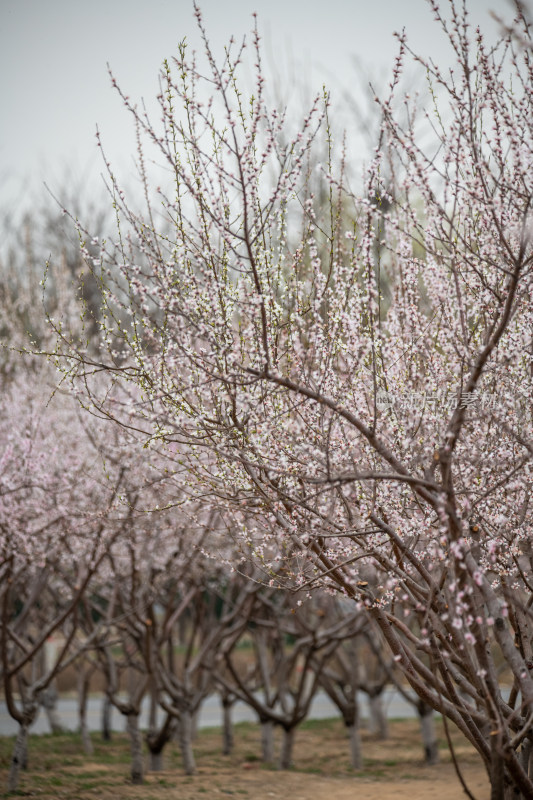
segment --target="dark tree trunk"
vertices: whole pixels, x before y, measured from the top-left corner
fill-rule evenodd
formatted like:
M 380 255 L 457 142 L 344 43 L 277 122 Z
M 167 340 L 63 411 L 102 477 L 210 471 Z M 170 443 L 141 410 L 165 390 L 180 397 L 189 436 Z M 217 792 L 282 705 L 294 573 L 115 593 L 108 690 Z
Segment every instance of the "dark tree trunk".
M 101 721 L 102 740 L 106 741 L 110 741 L 112 737 L 111 719 L 112 711 L 112 705 L 107 695 L 103 698 Z
M 87 723 L 87 709 L 90 681 L 90 673 L 84 670 L 80 671 L 78 686 L 78 702 L 79 724 L 80 733 L 82 741 L 82 746 L 85 754 L 89 755 L 93 755 L 93 747 Z
M 233 749 L 234 741 L 232 719 L 232 710 L 233 702 L 224 699 L 222 700 L 223 720 L 223 747 L 222 751 L 224 755 L 229 755 Z
M 163 762 L 162 754 L 165 746 L 173 737 L 177 726 L 177 719 L 168 712 L 163 725 L 158 731 L 157 728 L 151 728 L 146 735 L 146 742 L 149 749 L 150 757 L 150 771 L 161 771 Z

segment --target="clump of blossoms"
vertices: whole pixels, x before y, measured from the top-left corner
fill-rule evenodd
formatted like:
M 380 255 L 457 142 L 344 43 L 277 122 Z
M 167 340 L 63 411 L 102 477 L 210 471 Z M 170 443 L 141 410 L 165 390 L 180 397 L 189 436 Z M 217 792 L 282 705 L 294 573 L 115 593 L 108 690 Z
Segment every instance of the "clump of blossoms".
M 267 104 L 257 28 L 251 40 L 257 82 L 248 98 L 239 85 L 239 69 L 247 50 L 232 43 L 220 65 L 213 57 L 198 8 L 196 14 L 205 45 L 207 77 L 183 45 L 161 71 L 160 124 L 154 124 L 118 89 L 136 125 L 146 209 L 139 213 L 128 201 L 106 161 L 117 222 L 117 240 L 104 242 L 88 264 L 102 285 L 101 350 L 92 359 L 60 328 L 51 358 L 99 412 L 151 434 L 145 443 L 166 450 L 178 487 L 217 509 L 233 531 L 241 529 L 244 549 L 268 574 L 279 575 L 279 560 L 287 563 L 287 574 L 343 593 L 367 611 L 389 645 L 398 667 L 422 700 L 458 726 L 484 758 L 496 797 L 533 797 L 530 763 L 533 704 L 531 617 L 531 493 L 533 444 L 533 247 L 533 73 L 530 28 L 518 3 L 515 21 L 497 44 L 487 44 L 462 3 L 451 2 L 447 18 L 434 1 L 428 3 L 454 52 L 456 64 L 449 72 L 413 54 L 402 34 L 389 97 L 378 102 L 382 117 L 381 135 L 358 196 L 348 191 L 344 152 L 335 157 L 328 95 L 320 96 L 293 133 L 285 115 Z M 423 65 L 432 102 L 405 96 L 401 117 L 395 111 L 404 62 L 412 57 Z M 90 382 L 95 370 L 141 393 L 125 419 Z M 153 190 L 144 147 L 157 155 L 172 180 Z

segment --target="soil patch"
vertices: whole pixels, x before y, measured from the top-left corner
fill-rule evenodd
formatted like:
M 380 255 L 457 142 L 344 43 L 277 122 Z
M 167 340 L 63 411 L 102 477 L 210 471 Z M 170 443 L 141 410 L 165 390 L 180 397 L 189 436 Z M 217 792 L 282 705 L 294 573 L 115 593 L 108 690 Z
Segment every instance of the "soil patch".
M 381 743 L 363 731 L 364 769 L 356 771 L 350 767 L 346 731 L 338 719 L 305 722 L 296 734 L 293 769 L 282 772 L 260 761 L 260 734 L 258 726 L 243 722 L 235 727 L 235 749 L 231 756 L 222 756 L 220 731 L 216 729 L 202 730 L 195 743 L 198 772 L 193 776 L 184 776 L 177 744 L 170 743 L 164 753 L 164 771 L 147 774 L 144 786 L 134 786 L 128 781 L 129 751 L 127 737 L 117 734 L 110 743 L 102 742 L 96 734 L 93 739 L 95 752 L 90 758 L 82 754 L 78 735 L 36 736 L 30 739 L 29 768 L 22 776 L 20 784 L 21 794 L 46 800 L 94 800 L 192 800 L 212 796 L 230 796 L 260 800 L 275 798 L 297 800 L 458 800 L 464 793 L 455 773 L 441 727 L 439 733 L 441 764 L 429 767 L 423 764 L 419 731 L 416 720 L 390 722 L 390 739 Z M 476 800 L 489 800 L 490 791 L 485 772 L 476 753 L 456 730 L 453 734 L 455 750 L 464 778 Z M 0 742 L 0 779 L 4 789 L 13 739 L 2 738 Z

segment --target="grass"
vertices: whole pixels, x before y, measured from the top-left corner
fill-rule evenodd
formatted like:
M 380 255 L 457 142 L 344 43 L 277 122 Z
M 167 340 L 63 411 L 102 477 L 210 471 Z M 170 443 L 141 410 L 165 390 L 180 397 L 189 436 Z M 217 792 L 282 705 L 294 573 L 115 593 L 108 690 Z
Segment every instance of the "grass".
M 339 721 L 337 718 L 332 718 L 330 719 L 313 719 L 305 720 L 300 724 L 299 730 L 306 730 L 308 731 L 318 730 L 322 731 L 334 729 L 338 725 Z
M 111 742 L 105 742 L 97 735 L 93 735 L 94 755 L 83 755 L 80 735 L 70 734 L 32 736 L 29 741 L 28 770 L 21 774 L 20 795 L 37 797 L 41 800 L 81 800 L 99 798 L 103 800 L 175 800 L 188 800 L 213 794 L 255 798 L 303 796 L 298 789 L 289 789 L 292 781 L 298 787 L 307 781 L 306 800 L 313 800 L 320 781 L 336 781 L 335 787 L 315 797 L 335 796 L 340 781 L 351 787 L 355 779 L 363 781 L 367 786 L 376 782 L 393 785 L 396 780 L 419 782 L 438 774 L 439 767 L 425 767 L 422 762 L 422 748 L 416 719 L 390 723 L 390 739 L 380 743 L 363 730 L 363 768 L 356 772 L 350 765 L 346 729 L 339 719 L 305 721 L 296 732 L 293 769 L 283 774 L 261 760 L 261 733 L 258 725 L 246 722 L 235 725 L 235 749 L 229 757 L 221 754 L 222 739 L 220 730 L 215 728 L 201 730 L 194 746 L 199 773 L 188 777 L 183 774 L 180 755 L 176 743 L 169 743 L 164 751 L 164 770 L 159 773 L 148 773 L 143 787 L 132 786 L 129 780 L 129 743 L 126 734 L 115 733 Z M 0 737 L 0 797 L 7 797 L 2 791 L 5 786 L 13 744 L 12 737 Z M 461 763 L 478 770 L 479 759 L 457 731 L 452 734 Z M 442 731 L 439 726 L 442 763 L 454 778 Z M 274 791 L 280 780 L 282 788 L 280 795 Z M 276 731 L 277 747 L 281 738 Z

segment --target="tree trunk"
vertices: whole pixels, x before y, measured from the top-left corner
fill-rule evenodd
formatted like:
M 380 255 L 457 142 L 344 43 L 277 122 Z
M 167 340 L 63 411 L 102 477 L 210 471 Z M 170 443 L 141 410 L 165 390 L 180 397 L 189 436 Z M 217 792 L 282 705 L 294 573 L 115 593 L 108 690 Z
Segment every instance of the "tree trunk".
M 198 707 L 195 712 L 191 716 L 191 741 L 196 741 L 198 734 L 200 709 Z
M 262 760 L 267 763 L 273 763 L 274 759 L 274 726 L 272 720 L 261 721 L 261 736 L 262 756 Z
M 93 747 L 87 723 L 87 708 L 90 680 L 90 675 L 86 670 L 81 670 L 79 675 L 78 688 L 78 704 L 79 726 L 83 750 L 86 755 L 93 755 Z
M 511 798 L 516 797 L 511 787 L 505 787 L 505 764 L 499 741 L 499 734 L 490 735 L 491 753 L 490 775 L 491 791 L 490 800 L 511 800 Z
M 417 710 L 420 720 L 422 740 L 425 757 L 425 762 L 430 765 L 436 765 L 439 760 L 438 745 L 435 727 L 433 709 L 421 701 L 417 705 Z
M 533 748 L 532 743 L 527 737 L 523 742 L 520 754 L 520 759 L 522 767 L 527 775 L 532 778 L 532 774 Z
M 102 739 L 105 741 L 110 741 L 112 737 L 111 730 L 111 723 L 112 705 L 107 695 L 105 695 L 103 701 L 102 708 L 101 723 Z
M 180 717 L 179 736 L 180 745 L 185 773 L 190 776 L 196 772 L 196 768 L 192 744 L 192 714 L 188 711 L 183 711 Z
M 283 729 L 281 749 L 279 763 L 279 769 L 289 769 L 292 765 L 292 756 L 295 733 L 295 728 L 293 727 L 288 729 Z
M 22 723 L 19 727 L 13 751 L 8 779 L 7 789 L 9 793 L 17 791 L 20 772 L 20 769 L 23 768 L 27 759 L 27 741 L 28 727 L 27 723 Z
M 181 721 L 179 717 L 176 717 L 174 723 L 171 735 L 170 741 L 176 742 L 179 746 L 180 741 Z
M 87 755 L 93 755 L 94 750 L 88 726 L 86 720 L 85 715 L 84 718 L 80 720 L 80 731 L 82 743 L 83 752 Z
M 138 725 L 139 721 L 139 717 L 138 713 L 131 713 L 127 715 L 127 729 L 130 737 L 131 757 L 131 779 L 133 784 L 138 785 L 143 783 L 143 765 L 142 742 L 142 737 Z
M 347 726 L 350 745 L 350 752 L 351 764 L 354 769 L 362 769 L 362 757 L 361 742 L 358 719 L 356 719 L 353 724 Z
M 164 723 L 160 729 L 154 728 L 149 730 L 146 735 L 146 742 L 149 749 L 150 757 L 150 765 L 149 769 L 152 771 L 161 771 L 163 762 L 162 757 L 163 750 L 167 743 L 173 738 L 177 721 L 175 717 L 167 713 Z
M 222 703 L 223 711 L 223 747 L 222 751 L 224 755 L 229 755 L 232 751 L 234 743 L 232 720 L 232 703 L 223 701 Z
M 150 692 L 149 721 L 148 726 L 149 730 L 155 731 L 157 727 L 158 694 L 157 689 L 152 679 L 151 683 Z
M 379 693 L 374 695 L 368 695 L 369 719 L 369 729 L 371 733 L 375 735 L 378 740 L 384 740 L 388 739 L 388 723 L 386 715 L 383 708 L 382 695 Z
M 64 729 L 57 710 L 58 693 L 55 685 L 51 685 L 40 694 L 39 701 L 45 712 L 52 733 L 57 734 L 62 733 Z
M 156 752 L 150 750 L 150 771 L 157 772 L 161 771 L 163 768 L 163 762 L 162 751 Z
M 514 787 L 510 785 L 506 785 L 503 790 L 503 794 L 501 796 L 502 800 L 524 800 L 524 796 L 519 789 Z M 491 795 L 491 800 L 492 800 L 492 793 Z

